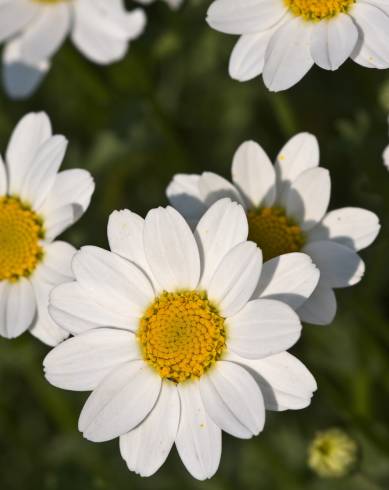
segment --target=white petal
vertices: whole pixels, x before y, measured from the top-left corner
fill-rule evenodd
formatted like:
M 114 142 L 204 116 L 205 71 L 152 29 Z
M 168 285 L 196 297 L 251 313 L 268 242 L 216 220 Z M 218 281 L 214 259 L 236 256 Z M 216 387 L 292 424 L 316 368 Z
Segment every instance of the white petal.
M 323 217 L 327 210 L 329 203 L 331 191 L 331 183 L 328 170 L 323 168 L 315 168 L 304 171 L 292 184 L 288 193 L 286 207 L 288 216 L 294 218 L 303 230 L 308 230 L 314 227 Z
M 175 384 L 166 380 L 162 385 L 162 388 L 158 400 L 150 413 L 140 425 L 128 433 L 120 437 L 120 449 L 122 457 L 126 462 L 129 469 L 144 477 L 150 476 L 156 472 L 162 465 L 168 456 L 176 438 L 180 416 L 180 402 L 177 388 Z
M 359 208 L 343 208 L 329 212 L 324 218 L 321 223 L 310 232 L 310 240 L 334 240 L 357 251 L 368 247 L 376 238 L 380 230 L 380 225 L 378 217 L 373 213 L 367 210 Z
M 334 241 L 318 241 L 310 243 L 304 247 L 303 251 L 311 256 L 312 260 L 320 270 L 320 277 L 325 283 L 334 288 L 341 288 L 351 286 L 357 284 L 361 279 L 365 271 L 365 267 L 363 262 L 356 252 L 349 248 Z
M 177 449 L 181 459 L 189 472 L 193 477 L 202 480 L 210 478 L 216 473 L 220 462 L 221 454 L 221 429 L 215 424 L 207 413 L 202 402 L 197 381 L 184 384 L 179 384 L 178 387 L 181 403 L 181 417 L 176 442 Z
M 94 182 L 92 177 L 88 171 L 80 169 L 72 169 L 61 172 L 56 175 L 52 188 L 45 201 L 39 210 L 40 214 L 44 215 L 48 219 L 50 223 L 54 223 L 58 221 L 56 217 L 61 214 L 64 208 L 71 207 L 73 211 L 73 223 L 79 219 L 89 206 L 91 198 L 95 188 Z M 52 235 L 51 230 L 49 230 L 49 234 Z
M 230 34 L 244 34 L 262 31 L 270 27 L 280 20 L 286 11 L 286 8 L 281 1 L 267 0 L 241 0 L 238 2 L 235 0 L 215 0 L 208 9 L 206 20 L 211 27 L 219 31 Z
M 0 42 L 2 42 L 8 38 L 16 34 L 20 31 L 33 19 L 37 12 L 38 6 L 33 4 L 35 2 L 28 2 L 12 0 L 0 2 Z
M 36 63 L 28 63 L 23 60 L 21 56 L 21 43 L 19 37 L 8 42 L 3 51 L 3 70 L 2 77 L 5 90 L 8 96 L 13 99 L 23 99 L 28 97 L 35 91 L 50 68 L 50 62 L 46 60 Z
M 310 69 L 314 63 L 310 53 L 310 47 L 311 25 L 298 17 L 294 17 L 279 28 L 275 33 L 270 40 L 266 51 L 263 78 L 266 86 L 272 91 L 279 91 L 287 89 L 299 82 Z
M 317 389 L 317 385 L 312 375 L 302 363 L 296 358 L 287 352 L 283 352 L 260 360 L 247 360 L 234 355 L 229 355 L 228 359 L 245 367 L 258 383 L 264 398 L 266 409 L 280 411 L 288 409 L 302 409 L 306 407 L 310 404 L 313 393 Z
M 253 295 L 253 298 L 275 299 L 287 304 L 295 310 L 303 304 L 311 295 L 318 283 L 320 275 L 319 271 L 313 263 L 311 259 L 308 255 L 301 253 L 290 253 L 272 259 L 264 263 L 260 279 L 256 290 Z
M 74 247 L 67 243 L 58 241 L 53 243 L 45 245 L 45 251 L 43 260 L 31 278 L 37 303 L 37 319 L 30 331 L 33 335 L 46 344 L 51 346 L 55 346 L 69 335 L 69 332 L 58 326 L 52 319 L 48 313 L 49 297 L 52 290 L 55 286 L 65 282 L 72 281 L 74 277 L 71 268 L 71 261 L 76 251 Z
M 251 34 L 245 34 L 241 36 L 235 45 L 231 54 L 229 62 L 229 73 L 232 78 L 241 82 L 243 82 L 251 80 L 262 73 L 264 65 L 266 50 L 270 39 L 274 32 L 274 28 L 262 32 Z
M 371 68 L 385 69 L 389 67 L 389 17 L 381 10 L 364 2 L 357 2 L 353 8 L 351 14 L 362 33 L 355 49 L 352 55 L 354 61 L 363 66 Z
M 72 39 L 74 43 L 83 54 L 90 60 L 100 64 L 108 64 L 119 60 L 123 58 L 127 51 L 129 39 L 137 37 L 143 30 L 146 21 L 144 13 L 139 9 L 130 14 L 123 15 L 122 13 L 112 15 L 112 12 L 108 12 L 107 8 L 101 8 L 102 1 L 94 4 L 95 0 L 81 0 L 75 6 L 75 11 L 74 26 L 72 34 Z
M 384 151 L 383 153 L 383 157 L 384 165 L 388 171 L 389 169 L 389 146 L 387 146 Z
M 61 327 L 74 335 L 93 328 L 106 326 L 127 329 L 134 331 L 138 328 L 139 319 L 133 313 L 130 301 L 126 302 L 116 297 L 110 297 L 109 295 L 101 293 L 97 295 L 95 292 L 86 290 L 76 282 L 70 282 L 59 286 L 54 289 L 50 296 L 50 300 L 49 313 L 53 320 Z
M 312 38 L 311 53 L 315 63 L 324 69 L 331 70 L 336 70 L 349 58 L 358 40 L 358 32 L 357 28 L 349 15 L 341 13 L 327 22 L 318 22 L 314 27 L 312 34 Z
M 44 366 L 46 379 L 53 385 L 63 389 L 78 391 L 90 391 L 95 389 L 111 371 L 123 364 L 139 358 L 140 354 L 134 334 L 130 332 L 116 329 L 101 328 L 88 331 L 70 339 L 60 344 L 47 355 L 44 361 Z
M 86 402 L 81 413 L 79 421 L 79 429 L 83 434 L 85 438 L 94 442 L 102 442 L 110 440 L 125 434 L 142 422 L 152 409 L 159 395 L 161 387 L 161 378 L 141 360 L 127 363 L 119 367 L 106 377 L 92 393 Z
M 239 243 L 247 240 L 248 232 L 248 224 L 245 212 L 240 205 L 227 198 L 218 201 L 213 205 L 209 209 L 202 217 L 195 231 L 195 235 L 199 248 L 202 270 L 202 275 L 199 287 L 207 289 L 209 282 L 221 261 L 226 254 Z
M 90 246 L 86 246 L 79 251 L 74 258 L 72 264 L 73 271 L 77 280 L 80 284 L 91 296 L 101 297 L 108 296 L 112 301 L 122 305 L 122 312 L 124 305 L 128 310 L 128 316 L 134 318 L 140 318 L 154 298 L 154 292 L 149 280 L 141 270 L 132 263 L 116 254 L 97 247 Z
M 4 162 L 0 154 L 0 196 L 7 194 L 8 184 L 6 169 Z
M 210 300 L 215 302 L 220 309 L 221 314 L 226 318 L 239 312 L 245 305 L 251 297 L 257 285 L 261 273 L 262 263 L 262 254 L 259 248 L 252 242 L 244 242 L 234 247 L 221 261 L 208 286 L 208 295 Z
M 314 135 L 307 133 L 299 133 L 290 139 L 281 150 L 276 158 L 275 168 L 277 176 L 278 196 L 278 201 L 285 206 L 286 199 L 290 186 L 299 175 L 304 171 L 318 166 L 320 157 L 318 141 Z
M 227 324 L 228 328 L 228 346 L 230 350 L 242 357 L 252 359 L 257 359 L 266 357 L 286 350 L 295 344 L 299 338 L 302 328 L 297 314 L 287 305 L 275 300 L 260 299 L 251 301 L 237 314 L 228 318 Z
M 269 158 L 260 145 L 252 141 L 247 141 L 240 146 L 234 155 L 232 167 L 232 176 L 234 184 L 237 186 L 248 208 L 256 208 L 262 206 L 272 206 L 275 200 L 276 192 L 276 186 L 275 188 L 276 178 L 274 168 Z
M 9 194 L 20 194 L 23 182 L 40 147 L 44 143 L 50 138 L 52 133 L 50 121 L 48 117 L 45 113 L 29 113 L 21 119 L 12 134 L 6 153 L 6 159 L 9 175 Z
M 170 203 L 174 207 L 182 214 L 191 226 L 195 226 L 206 210 L 206 206 L 200 193 L 199 184 L 200 176 L 192 174 L 176 174 L 167 187 L 166 193 Z
M 108 225 L 108 237 L 110 248 L 112 251 L 136 264 L 152 279 L 152 274 L 146 259 L 143 240 L 144 224 L 144 219 L 138 215 L 128 210 L 116 211 L 110 214 Z
M 45 239 L 48 241 L 52 241 L 66 229 L 74 223 L 75 219 L 75 210 L 74 206 L 69 204 L 69 205 L 59 208 L 51 212 L 46 213 L 44 218 L 46 234 L 45 235 Z
M 37 210 L 43 202 L 50 191 L 55 181 L 56 175 L 65 155 L 68 142 L 63 136 L 53 136 L 40 146 L 25 177 L 21 190 L 21 195 L 23 199 L 31 204 Z
M 319 283 L 312 295 L 297 311 L 298 314 L 302 321 L 308 323 L 316 325 L 329 325 L 334 319 L 336 314 L 337 306 L 336 298 L 333 289 L 323 281 L 319 281 Z
M 51 5 L 43 9 L 37 18 L 28 27 L 21 36 L 20 40 L 21 44 L 21 56 L 24 61 L 31 64 L 35 64 L 51 58 L 56 52 L 64 41 L 67 34 L 70 28 L 71 16 L 70 6 L 65 3 L 56 5 L 53 9 Z
M 265 411 L 263 398 L 260 390 L 257 384 L 251 375 L 243 368 L 234 363 L 221 361 L 216 364 L 209 373 L 200 379 L 200 391 L 205 409 L 217 425 L 223 430 L 233 436 L 246 439 L 258 434 L 263 430 L 265 419 Z
M 199 189 L 201 198 L 208 208 L 210 206 L 220 199 L 228 197 L 234 201 L 244 205 L 244 202 L 238 190 L 232 184 L 222 177 L 212 172 L 205 172 L 200 176 L 199 183 Z
M 170 207 L 151 210 L 146 217 L 144 229 L 144 244 L 147 261 L 154 276 L 162 288 L 167 291 L 174 291 L 178 289 L 187 289 L 191 290 L 196 288 L 198 284 L 200 276 L 200 261 L 198 248 L 194 236 L 185 220 L 177 211 Z
M 18 337 L 28 329 L 32 324 L 35 316 L 36 306 L 34 294 L 32 286 L 29 280 L 25 278 L 21 278 L 16 283 L 10 283 L 7 281 L 0 281 L 0 335 L 9 339 Z

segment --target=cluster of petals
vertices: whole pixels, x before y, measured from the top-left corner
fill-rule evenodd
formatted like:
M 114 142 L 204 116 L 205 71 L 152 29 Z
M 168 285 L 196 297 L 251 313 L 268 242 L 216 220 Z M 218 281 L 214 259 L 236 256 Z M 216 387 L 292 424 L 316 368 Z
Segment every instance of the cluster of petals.
M 68 336 L 68 332 L 59 327 L 48 314 L 49 295 L 53 287 L 72 279 L 71 260 L 76 251 L 72 245 L 62 241 L 55 241 L 56 237 L 78 220 L 88 207 L 94 188 L 93 180 L 88 171 L 77 169 L 59 171 L 67 146 L 67 141 L 63 136 L 53 135 L 49 118 L 43 113 L 32 113 L 27 115 L 19 122 L 12 135 L 5 156 L 5 163 L 0 156 L 0 197 L 15 196 L 30 207 L 41 219 L 45 233 L 40 245 L 43 251 L 42 259 L 29 277 L 21 277 L 16 281 L 0 280 L 0 335 L 9 338 L 17 337 L 27 330 L 48 345 L 55 345 Z
M 281 150 L 274 165 L 261 147 L 256 143 L 251 141 L 243 143 L 238 149 L 233 159 L 232 168 L 232 176 L 233 184 L 217 174 L 206 172 L 201 175 L 178 174 L 174 177 L 167 190 L 168 199 L 186 218 L 189 223 L 195 224 L 208 207 L 217 199 L 229 197 L 240 203 L 246 210 L 279 205 L 299 225 L 305 236 L 306 240 L 301 252 L 309 255 L 320 271 L 320 280 L 314 292 L 308 300 L 298 305 L 298 313 L 302 321 L 322 325 L 331 323 L 335 316 L 337 305 L 333 289 L 351 286 L 359 282 L 364 274 L 365 266 L 357 251 L 366 248 L 374 241 L 380 230 L 379 220 L 375 214 L 365 209 L 348 207 L 327 212 L 331 193 L 331 183 L 328 170 L 319 166 L 319 147 L 315 136 L 305 133 L 301 133 L 293 137 Z M 269 261 L 275 267 L 282 262 L 282 258 L 275 258 Z M 288 302 L 295 303 L 295 298 L 291 297 Z
M 385 0 L 358 0 L 347 2 L 349 7 L 328 18 L 309 20 L 300 15 L 296 15 L 290 5 L 297 2 L 290 0 L 215 0 L 208 9 L 207 22 L 211 27 L 224 33 L 241 36 L 234 48 L 230 58 L 229 71 L 231 77 L 242 82 L 250 80 L 262 74 L 265 85 L 270 91 L 279 91 L 287 89 L 299 82 L 311 68 L 315 64 L 326 70 L 337 70 L 349 57 L 363 67 L 385 69 L 389 67 L 389 3 Z M 315 7 L 319 2 L 312 0 L 311 4 Z M 327 0 L 322 0 L 324 4 L 331 2 Z M 305 2 L 308 9 L 310 2 Z
M 35 90 L 50 67 L 51 60 L 69 34 L 74 45 L 90 60 L 99 64 L 108 64 L 122 59 L 127 51 L 129 42 L 139 36 L 143 31 L 146 21 L 144 11 L 138 8 L 130 12 L 125 11 L 124 0 L 0 0 L 0 42 L 6 42 L 3 54 L 3 77 L 5 87 L 10 96 L 17 98 L 27 96 Z
M 300 361 L 286 351 L 299 339 L 301 326 L 297 313 L 283 300 L 288 296 L 309 297 L 319 278 L 319 272 L 306 255 L 297 253 L 284 258 L 284 267 L 274 269 L 273 264 L 262 264 L 262 253 L 253 242 L 247 241 L 248 225 L 242 206 L 226 198 L 217 202 L 204 214 L 193 233 L 182 216 L 172 207 L 152 209 L 144 219 L 128 210 L 113 213 L 109 219 L 108 236 L 111 252 L 95 247 L 83 247 L 74 257 L 72 265 L 75 280 L 57 287 L 52 291 L 49 310 L 53 319 L 73 336 L 52 350 L 44 362 L 46 378 L 55 386 L 69 390 L 92 391 L 82 411 L 79 421 L 79 429 L 87 439 L 98 443 L 120 437 L 121 454 L 130 469 L 144 476 L 152 475 L 165 461 L 174 443 L 185 466 L 192 475 L 199 479 L 210 478 L 217 470 L 221 455 L 221 432 L 226 432 L 240 438 L 249 438 L 263 430 L 266 410 L 300 409 L 308 406 L 317 383 Z M 210 301 L 216 305 L 226 324 L 226 347 L 222 357 L 200 377 L 177 383 L 162 377 L 144 360 L 137 335 L 140 321 L 146 310 L 162 292 L 205 291 Z M 301 273 L 305 281 L 289 280 Z

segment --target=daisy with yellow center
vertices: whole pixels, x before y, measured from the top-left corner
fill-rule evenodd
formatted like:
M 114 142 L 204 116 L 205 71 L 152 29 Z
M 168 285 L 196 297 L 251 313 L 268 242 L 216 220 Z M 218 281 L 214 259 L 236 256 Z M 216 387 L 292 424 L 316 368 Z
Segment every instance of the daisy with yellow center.
M 348 58 L 365 67 L 383 69 L 389 68 L 389 3 L 379 0 L 215 0 L 208 9 L 207 22 L 213 28 L 222 32 L 241 36 L 232 52 L 229 67 L 230 77 L 242 82 L 250 80 L 262 74 L 266 88 L 272 91 L 281 91 L 291 87 L 301 80 L 314 64 L 326 70 L 337 70 Z
M 234 156 L 232 167 L 232 184 L 218 175 L 208 172 L 198 175 L 177 174 L 167 189 L 168 199 L 186 218 L 191 225 L 195 226 L 202 214 L 217 198 L 230 197 L 245 207 L 249 226 L 249 239 L 255 242 L 262 251 L 265 262 L 264 267 L 267 276 L 271 277 L 275 272 L 285 274 L 282 283 L 283 299 L 296 310 L 303 321 L 321 325 L 331 323 L 336 312 L 336 301 L 333 289 L 351 286 L 359 282 L 364 274 L 364 264 L 356 252 L 368 246 L 375 240 L 380 228 L 377 216 L 367 210 L 356 208 L 344 208 L 327 213 L 330 197 L 331 184 L 328 170 L 319 167 L 319 147 L 315 137 L 306 133 L 301 133 L 292 138 L 279 153 L 274 166 L 262 148 L 256 142 L 246 142 L 241 145 Z M 317 283 L 307 280 L 305 274 L 308 270 L 307 254 L 320 270 L 320 279 Z
M 120 437 L 120 451 L 130 470 L 145 476 L 153 474 L 165 461 L 174 443 L 185 466 L 194 477 L 202 480 L 211 477 L 217 470 L 221 455 L 221 430 L 240 438 L 249 438 L 263 430 L 266 408 L 275 410 L 298 409 L 307 406 L 316 387 L 315 381 L 303 365 L 285 351 L 299 339 L 301 326 L 298 317 L 290 307 L 274 295 L 282 279 L 275 273 L 271 279 L 263 274 L 261 252 L 254 243 L 247 241 L 248 225 L 243 208 L 229 199 L 222 199 L 214 204 L 203 216 L 193 233 L 181 215 L 171 207 L 151 210 L 145 220 L 129 211 L 113 212 L 107 229 L 111 252 L 94 247 L 84 247 L 75 256 L 72 266 L 76 281 L 56 287 L 51 296 L 50 314 L 56 322 L 75 336 L 55 348 L 46 358 L 44 364 L 47 379 L 57 387 L 74 390 L 92 390 L 79 418 L 79 428 L 87 439 L 98 442 Z M 310 274 L 317 281 L 317 271 L 311 265 Z
M 69 266 L 75 251 L 73 247 L 65 242 L 53 241 L 59 234 L 75 222 L 87 208 L 94 188 L 93 182 L 88 172 L 80 170 L 72 170 L 58 173 L 67 145 L 66 139 L 61 136 L 53 136 L 49 119 L 44 113 L 36 114 L 31 113 L 24 117 L 15 128 L 6 152 L 6 162 L 0 161 L 0 301 L 1 312 L 0 335 L 9 338 L 17 337 L 28 329 L 38 338 L 49 345 L 55 345 L 69 334 L 57 326 L 48 315 L 47 309 L 49 292 L 51 288 L 74 277 Z
M 130 41 L 134 40 L 143 32 L 146 20 L 143 10 L 138 8 L 129 13 L 125 10 L 124 0 L 5 0 L 0 3 L 0 17 L 2 21 L 0 28 L 0 42 L 6 41 L 4 52 L 4 84 L 8 95 L 14 98 L 24 98 L 34 92 L 49 69 L 53 57 L 69 35 L 72 41 L 85 57 L 98 64 L 106 65 L 120 60 L 125 56 Z

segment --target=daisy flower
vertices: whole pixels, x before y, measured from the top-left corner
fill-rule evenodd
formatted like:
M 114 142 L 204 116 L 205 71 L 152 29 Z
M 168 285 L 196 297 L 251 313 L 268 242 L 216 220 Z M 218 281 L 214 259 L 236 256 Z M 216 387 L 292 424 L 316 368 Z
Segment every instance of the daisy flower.
M 47 344 L 55 345 L 69 334 L 56 325 L 48 315 L 48 300 L 50 289 L 63 282 L 72 280 L 73 276 L 70 265 L 75 249 L 68 243 L 61 241 L 54 241 L 57 236 L 79 219 L 87 208 L 94 189 L 94 183 L 89 173 L 85 170 L 75 169 L 58 172 L 66 151 L 67 141 L 63 136 L 53 135 L 49 119 L 45 113 L 32 113 L 25 116 L 15 128 L 6 152 L 5 164 L 0 156 L 0 335 L 7 338 L 17 337 L 27 330 Z
M 126 11 L 122 0 L 0 0 L 0 42 L 6 41 L 3 57 L 5 88 L 9 95 L 16 98 L 28 96 L 36 89 L 44 75 L 48 71 L 51 59 L 63 43 L 69 34 L 73 43 L 88 59 L 96 63 L 105 65 L 122 59 L 127 51 L 129 41 L 138 37 L 143 31 L 146 19 L 142 9 L 136 9 L 130 13 Z
M 320 270 L 320 280 L 312 296 L 297 309 L 301 319 L 309 323 L 323 325 L 331 323 L 335 315 L 337 306 L 333 289 L 352 286 L 361 280 L 365 267 L 357 252 L 371 244 L 376 238 L 380 228 L 377 216 L 371 212 L 363 209 L 347 207 L 326 213 L 330 201 L 331 185 L 329 171 L 319 166 L 319 148 L 316 138 L 309 134 L 301 133 L 292 138 L 279 153 L 274 167 L 264 151 L 257 143 L 250 141 L 243 143 L 234 156 L 232 166 L 232 184 L 225 179 L 211 172 L 206 172 L 201 175 L 176 175 L 166 191 L 171 203 L 193 224 L 215 200 L 227 196 L 244 205 L 249 223 L 249 237 L 261 248 L 265 261 L 276 264 L 279 256 L 293 252 L 302 252 L 310 256 Z
M 208 9 L 207 21 L 210 26 L 222 32 L 241 36 L 234 48 L 230 60 L 229 71 L 232 78 L 241 81 L 250 80 L 261 74 L 267 88 L 273 91 L 281 91 L 289 88 L 301 80 L 315 63 L 325 70 L 337 70 L 349 57 L 364 67 L 384 69 L 389 67 L 389 3 L 385 0 L 215 0 Z
M 153 474 L 165 461 L 174 443 L 185 466 L 194 477 L 202 480 L 211 477 L 217 470 L 221 455 L 221 430 L 240 438 L 249 438 L 263 430 L 266 408 L 277 410 L 299 409 L 307 406 L 316 387 L 313 377 L 297 359 L 285 351 L 299 339 L 301 327 L 298 316 L 288 305 L 275 298 L 285 292 L 280 286 L 285 276 L 263 270 L 261 252 L 254 243 L 247 241 L 248 226 L 243 207 L 228 199 L 223 199 L 213 205 L 204 215 L 193 234 L 182 216 L 171 207 L 150 210 L 145 220 L 128 210 L 113 213 L 109 219 L 108 234 L 111 251 L 85 246 L 74 257 L 72 266 L 76 281 L 56 287 L 51 294 L 50 313 L 55 321 L 75 336 L 55 348 L 44 360 L 46 377 L 52 385 L 71 390 L 92 390 L 79 418 L 79 429 L 88 440 L 100 442 L 120 437 L 120 451 L 130 470 L 145 476 Z M 311 263 L 312 282 L 317 280 L 317 272 Z

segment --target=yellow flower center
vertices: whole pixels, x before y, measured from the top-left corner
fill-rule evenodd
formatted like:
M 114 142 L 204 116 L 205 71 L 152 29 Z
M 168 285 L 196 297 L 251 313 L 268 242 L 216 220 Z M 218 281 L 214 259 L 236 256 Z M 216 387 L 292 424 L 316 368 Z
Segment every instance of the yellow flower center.
M 0 199 L 0 281 L 4 280 L 15 281 L 24 276 L 28 276 L 32 273 L 43 256 L 43 250 L 40 244 L 40 239 L 44 238 L 44 232 L 41 220 L 33 210 L 23 204 L 18 198 L 5 196 Z
M 33 0 L 34 2 L 44 4 L 54 4 L 68 2 L 72 0 Z
M 357 460 L 358 452 L 358 444 L 347 434 L 340 429 L 334 428 L 318 433 L 310 446 L 308 453 L 308 463 L 311 469 L 316 472 L 319 476 L 326 478 L 339 478 L 345 476 L 351 471 Z
M 262 250 L 264 261 L 265 261 L 283 254 L 300 251 L 305 242 L 305 237 L 300 227 L 291 218 L 287 217 L 283 209 L 278 207 L 272 207 L 270 208 L 262 208 L 249 210 L 247 214 L 249 226 L 249 240 L 254 241 Z
M 161 377 L 179 383 L 201 377 L 221 356 L 225 348 L 226 336 L 224 318 L 220 316 L 216 307 L 209 301 L 205 292 L 188 291 L 174 293 L 163 292 L 147 310 L 141 320 L 137 334 L 145 361 L 155 369 Z
M 306 21 L 319 21 L 332 18 L 341 13 L 347 13 L 357 1 L 355 0 L 284 0 L 285 4 L 294 15 L 303 17 Z

